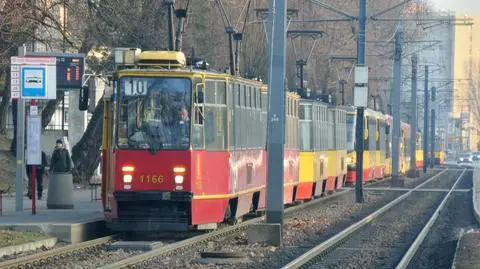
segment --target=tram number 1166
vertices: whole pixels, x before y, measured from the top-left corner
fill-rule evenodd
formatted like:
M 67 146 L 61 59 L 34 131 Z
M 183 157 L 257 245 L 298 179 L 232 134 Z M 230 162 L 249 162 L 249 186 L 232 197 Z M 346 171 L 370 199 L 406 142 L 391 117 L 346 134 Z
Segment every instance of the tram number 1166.
M 161 175 L 141 175 L 140 178 L 140 182 L 146 184 L 162 184 L 164 181 L 164 177 Z

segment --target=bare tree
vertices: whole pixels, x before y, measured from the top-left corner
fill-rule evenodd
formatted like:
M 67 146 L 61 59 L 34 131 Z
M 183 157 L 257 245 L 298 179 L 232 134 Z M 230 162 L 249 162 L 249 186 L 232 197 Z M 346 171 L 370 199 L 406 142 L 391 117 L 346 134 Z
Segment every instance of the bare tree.
M 81 42 L 82 51 L 87 51 L 96 46 L 119 47 L 138 47 L 144 49 L 163 49 L 167 48 L 166 31 L 166 11 L 163 1 L 136 1 L 120 0 L 98 1 L 88 0 L 79 18 L 79 24 L 83 30 Z M 215 70 L 224 70 L 228 65 L 228 37 L 225 33 L 225 24 L 221 18 L 218 1 L 191 1 L 184 38 L 184 50 L 187 55 L 193 50 L 207 60 Z M 331 55 L 356 55 L 356 21 L 351 22 L 311 24 L 291 24 L 289 29 L 315 29 L 325 31 L 326 35 L 318 43 L 307 68 L 307 77 L 310 87 L 319 92 L 325 92 L 329 89 L 338 87 L 338 78 L 334 71 L 336 66 L 329 59 Z M 249 12 L 248 20 L 244 20 L 246 11 L 245 7 L 247 2 L 242 0 L 221 0 L 231 24 L 230 26 L 244 33 L 240 58 L 240 74 L 250 77 L 266 77 L 266 43 L 264 24 L 254 22 L 259 20 L 255 14 L 254 8 L 267 8 L 268 0 L 256 0 Z M 88 180 L 93 173 L 94 168 L 98 166 L 100 140 L 103 112 L 101 101 L 97 106 L 85 133 L 80 142 L 74 146 L 72 155 L 76 169 L 74 173 L 76 180 Z M 385 57 L 368 56 L 368 61 L 373 73 L 379 76 L 392 75 L 386 66 L 391 66 L 390 53 L 392 46 L 369 44 L 368 54 L 381 54 Z M 299 9 L 299 19 L 341 18 L 336 14 L 321 8 L 308 0 L 289 1 L 289 7 Z M 368 40 L 387 40 L 395 33 L 396 23 L 378 23 L 371 22 L 368 26 Z M 349 0 L 325 0 L 325 2 L 355 16 L 358 12 L 357 1 Z M 95 68 L 98 74 L 112 71 L 111 58 L 105 56 L 103 60 L 88 58 L 90 68 Z M 369 0 L 370 13 L 374 13 L 403 2 L 402 0 Z M 287 75 L 289 87 L 295 87 L 296 79 L 295 62 L 289 45 L 288 50 Z M 403 16 L 403 7 L 388 13 L 392 17 Z M 176 6 L 184 6 L 187 0 L 177 0 Z M 304 53 L 310 49 L 305 46 L 299 52 Z M 347 98 L 351 98 L 352 93 L 347 91 Z M 348 84 L 346 89 L 352 86 Z

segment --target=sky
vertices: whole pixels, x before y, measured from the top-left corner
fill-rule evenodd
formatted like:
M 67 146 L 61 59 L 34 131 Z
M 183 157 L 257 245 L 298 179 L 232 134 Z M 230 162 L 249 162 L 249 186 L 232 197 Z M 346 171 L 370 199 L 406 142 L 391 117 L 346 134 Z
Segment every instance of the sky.
M 431 0 L 438 8 L 443 9 L 455 11 L 457 11 L 457 15 L 463 15 L 461 14 L 470 15 L 480 15 L 480 0 Z

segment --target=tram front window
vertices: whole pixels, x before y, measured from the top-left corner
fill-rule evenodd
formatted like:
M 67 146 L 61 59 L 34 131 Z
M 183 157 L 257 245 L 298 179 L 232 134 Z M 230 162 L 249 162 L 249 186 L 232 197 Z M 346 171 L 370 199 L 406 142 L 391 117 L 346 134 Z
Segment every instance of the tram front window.
M 164 149 L 169 150 L 175 150 L 188 149 L 190 144 L 191 88 L 191 83 L 190 79 L 180 78 L 125 77 L 120 80 L 120 87 L 118 139 L 118 147 L 123 148 L 148 149 L 155 151 Z
M 347 152 L 349 152 L 349 153 L 354 151 L 355 141 L 355 125 L 356 127 L 355 121 L 356 123 L 355 115 L 347 115 L 346 121 L 347 127 Z

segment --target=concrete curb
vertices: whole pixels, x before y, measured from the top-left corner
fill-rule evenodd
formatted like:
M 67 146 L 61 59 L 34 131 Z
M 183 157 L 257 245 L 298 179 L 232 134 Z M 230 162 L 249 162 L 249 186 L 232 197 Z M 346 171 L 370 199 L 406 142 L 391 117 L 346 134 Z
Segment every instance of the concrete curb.
M 474 208 L 473 215 L 479 225 L 480 223 L 480 212 L 477 203 L 477 192 L 480 192 L 477 188 L 477 179 L 480 175 L 480 169 L 476 168 L 473 172 L 473 176 L 472 180 L 473 184 L 472 192 L 472 196 L 473 210 Z M 460 233 L 459 239 L 458 239 L 456 248 L 452 264 L 451 269 L 456 269 L 457 267 L 456 262 L 462 238 L 465 234 L 475 231 L 466 231 L 462 230 Z
M 480 224 L 480 212 L 477 203 L 477 192 L 479 192 L 477 184 L 477 179 L 480 175 L 480 171 L 478 167 L 477 169 L 474 170 L 473 175 L 473 180 L 472 199 L 474 211 L 474 216 L 478 223 Z
M 44 247 L 48 249 L 54 247 L 57 242 L 57 238 L 50 238 L 42 240 L 23 244 L 5 247 L 4 248 L 0 248 L 0 258 L 7 256 L 30 251 L 34 251 L 40 248 Z
M 452 264 L 451 269 L 456 269 L 456 264 L 455 262 L 457 258 L 459 251 L 461 240 L 462 237 L 464 236 L 465 232 L 463 229 L 461 229 L 459 237 L 459 240 L 457 242 L 455 251 Z
M 56 238 L 60 241 L 72 244 L 86 241 L 106 235 L 108 231 L 106 228 L 104 220 L 100 218 L 98 219 L 93 219 L 89 221 L 84 221 L 76 223 L 38 223 L 16 224 L 8 223 L 4 224 L 0 224 L 0 229 L 8 229 L 21 232 L 42 232 L 48 235 Z

